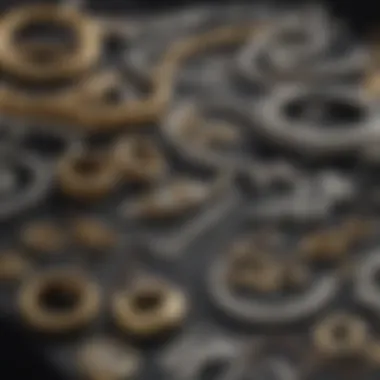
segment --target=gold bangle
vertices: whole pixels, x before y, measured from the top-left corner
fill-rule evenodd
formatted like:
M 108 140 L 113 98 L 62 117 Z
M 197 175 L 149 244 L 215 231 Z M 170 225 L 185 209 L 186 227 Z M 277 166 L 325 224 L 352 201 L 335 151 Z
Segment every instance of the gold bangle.
M 151 338 L 179 327 L 183 321 L 187 312 L 187 300 L 182 292 L 161 281 L 150 279 L 140 279 L 136 284 L 132 284 L 131 288 L 119 291 L 113 296 L 112 305 L 113 313 L 116 325 L 124 332 L 137 338 Z
M 75 270 L 75 268 L 65 269 L 53 270 L 33 276 L 24 283 L 20 290 L 18 301 L 22 317 L 30 326 L 42 332 L 51 333 L 67 333 L 86 326 L 97 316 L 100 308 L 100 296 L 98 286 L 87 278 L 86 275 Z
M 96 64 L 99 59 L 102 52 L 102 37 L 101 30 L 95 21 L 71 7 L 67 7 L 50 5 L 29 5 L 10 10 L 2 19 L 0 25 L 0 37 L 2 42 L 0 46 L 0 63 L 6 71 L 28 81 L 48 81 L 66 78 L 71 78 L 81 74 L 88 70 Z M 29 24 L 40 22 L 50 22 L 66 26 L 75 32 L 77 46 L 71 53 L 67 53 L 64 59 L 47 61 L 43 64 L 35 62 L 26 58 L 21 45 L 17 46 L 16 36 L 19 31 Z

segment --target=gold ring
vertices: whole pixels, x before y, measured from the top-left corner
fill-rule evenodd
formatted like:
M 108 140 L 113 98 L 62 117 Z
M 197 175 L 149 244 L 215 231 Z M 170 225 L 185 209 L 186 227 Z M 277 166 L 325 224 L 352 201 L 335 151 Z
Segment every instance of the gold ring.
M 58 180 L 63 193 L 71 197 L 86 201 L 91 201 L 100 199 L 109 194 L 116 187 L 119 182 L 120 177 L 120 173 L 118 169 L 113 163 L 106 153 L 105 154 L 94 152 L 83 151 L 79 152 L 71 152 L 62 159 L 58 166 Z
M 150 279 L 140 279 L 137 283 L 132 285 L 131 288 L 119 291 L 115 293 L 112 303 L 113 313 L 116 325 L 124 332 L 138 338 L 149 338 L 174 329 L 180 326 L 184 319 L 187 312 L 187 302 L 183 293 L 177 289 L 161 281 Z
M 11 10 L 3 16 L 0 25 L 0 38 L 2 42 L 0 45 L 0 63 L 6 71 L 28 81 L 50 81 L 65 78 L 72 78 L 85 72 L 96 64 L 99 59 L 102 52 L 102 35 L 101 30 L 95 21 L 71 7 L 67 7 L 50 5 L 28 5 Z M 18 45 L 16 39 L 17 33 L 30 24 L 40 22 L 49 22 L 70 28 L 75 33 L 76 39 L 76 47 L 71 52 L 66 54 L 64 59 L 50 60 L 45 60 L 45 62 L 40 62 L 28 59 L 24 52 L 22 44 Z
M 89 280 L 86 275 L 77 271 L 73 268 L 67 269 L 52 270 L 32 277 L 24 283 L 20 290 L 18 301 L 22 317 L 32 327 L 40 331 L 50 333 L 66 333 L 84 327 L 92 321 L 98 314 L 100 307 L 100 293 L 97 285 Z
M 340 313 L 332 315 L 315 327 L 313 339 L 315 348 L 324 356 L 331 358 L 352 356 L 356 356 L 364 353 L 365 347 L 368 340 L 368 328 L 365 322 L 356 316 Z

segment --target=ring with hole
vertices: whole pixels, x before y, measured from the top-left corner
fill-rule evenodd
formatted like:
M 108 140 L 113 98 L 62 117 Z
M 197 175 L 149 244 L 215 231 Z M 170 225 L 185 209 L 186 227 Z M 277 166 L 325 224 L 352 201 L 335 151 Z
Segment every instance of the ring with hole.
M 89 279 L 85 273 L 80 272 L 74 268 L 66 268 L 64 269 L 54 269 L 35 275 L 27 280 L 20 289 L 18 299 L 21 315 L 26 323 L 33 328 L 42 332 L 51 333 L 68 333 L 85 327 L 96 318 L 99 312 L 101 302 L 100 295 L 100 291 L 97 285 Z
M 217 307 L 229 316 L 242 323 L 253 325 L 258 324 L 272 325 L 277 324 L 281 325 L 291 323 L 299 322 L 315 315 L 333 302 L 340 289 L 340 280 L 333 274 L 325 274 L 302 293 L 288 297 L 282 298 L 276 301 L 267 301 L 253 297 L 249 299 L 238 297 L 230 288 L 227 277 L 229 265 L 228 260 L 221 258 L 216 261 L 211 267 L 208 277 L 208 291 L 212 301 Z
M 139 353 L 132 348 L 127 346 L 116 339 L 109 337 L 97 337 L 89 340 L 79 350 L 77 358 L 79 370 L 88 380 L 98 380 L 102 379 L 113 380 L 122 380 L 131 379 L 135 377 L 139 371 L 141 366 L 141 359 Z
M 376 251 L 365 258 L 359 265 L 353 275 L 354 286 L 353 293 L 355 299 L 357 303 L 371 311 L 376 315 L 380 315 L 380 289 L 379 284 L 380 262 L 380 257 Z
M 66 234 L 63 229 L 56 225 L 52 222 L 44 221 L 35 221 L 30 223 L 21 229 L 20 236 L 20 240 L 22 244 L 25 248 L 34 252 L 41 253 L 55 253 L 61 250 L 65 247 L 68 242 L 68 238 Z
M 8 149 L 0 152 L 1 161 L 0 170 L 0 195 L 0 219 L 7 219 L 13 217 L 29 208 L 35 207 L 49 192 L 52 187 L 53 179 L 53 171 L 38 157 L 25 150 L 20 149 L 14 150 Z
M 303 17 L 298 14 L 284 19 L 278 25 L 274 25 L 262 33 L 256 38 L 256 36 L 244 46 L 242 51 L 237 57 L 237 70 L 238 74 L 244 80 L 254 84 L 264 81 L 272 83 L 281 80 L 297 79 L 307 77 L 310 65 L 304 65 L 312 59 L 316 57 L 327 48 L 331 38 L 331 28 L 321 27 L 325 22 L 324 18 L 315 18 L 312 13 L 312 20 L 309 15 Z
M 29 5 L 13 9 L 3 16 L 0 27 L 0 37 L 2 41 L 0 48 L 0 63 L 6 71 L 29 81 L 48 81 L 65 78 L 70 78 L 84 73 L 97 63 L 101 54 L 102 37 L 100 28 L 91 18 L 80 12 L 73 7 L 67 7 L 56 5 Z M 23 44 L 18 44 L 17 37 L 20 32 L 29 26 L 41 24 L 46 23 L 65 27 L 72 31 L 76 38 L 75 47 L 62 58 L 58 59 L 48 55 L 42 60 L 33 60 L 24 53 Z
M 304 86 L 287 85 L 278 88 L 274 94 L 258 103 L 256 109 L 250 114 L 255 122 L 251 124 L 256 133 L 276 144 L 296 151 L 307 156 L 327 157 L 360 152 L 365 147 L 379 137 L 379 131 L 376 124 L 376 109 L 364 94 L 337 88 L 324 90 L 317 90 Z M 326 113 L 328 118 L 332 118 L 334 125 L 330 122 L 324 127 L 322 122 L 310 120 L 308 116 L 318 116 L 322 113 Z
M 60 187 L 63 193 L 71 197 L 86 201 L 93 201 L 104 197 L 114 190 L 119 183 L 120 177 L 120 173 L 118 169 L 114 164 L 108 153 L 95 152 L 84 150 L 70 152 L 63 158 L 58 165 L 58 176 Z
M 30 269 L 30 264 L 16 251 L 8 250 L 0 252 L 0 282 L 19 281 L 28 273 Z
M 369 339 L 368 333 L 368 328 L 365 322 L 358 317 L 348 314 L 340 313 L 336 313 L 319 322 L 313 331 L 313 343 L 317 351 L 323 356 L 331 359 L 335 358 L 350 357 L 356 357 L 364 353 L 364 350 Z
M 185 295 L 180 291 L 167 283 L 153 279 L 139 279 L 136 283 L 132 284 L 130 288 L 124 289 L 115 293 L 112 302 L 112 307 L 114 319 L 116 324 L 121 330 L 130 335 L 142 339 L 154 337 L 178 328 L 183 322 L 186 316 L 188 307 Z

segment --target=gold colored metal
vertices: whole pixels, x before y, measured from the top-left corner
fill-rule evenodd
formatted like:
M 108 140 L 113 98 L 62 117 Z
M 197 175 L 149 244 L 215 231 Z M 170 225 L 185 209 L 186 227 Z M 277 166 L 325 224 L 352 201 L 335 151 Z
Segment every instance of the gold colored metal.
M 89 218 L 83 217 L 73 221 L 72 228 L 74 238 L 77 244 L 90 249 L 98 251 L 103 251 L 114 248 L 118 241 L 118 237 L 117 233 L 106 224 L 99 220 L 93 218 Z
M 327 358 L 338 358 L 357 357 L 363 354 L 369 339 L 368 327 L 364 321 L 358 317 L 352 315 L 341 313 L 330 315 L 330 316 L 323 320 L 315 327 L 313 335 L 313 342 L 315 347 L 320 354 Z
M 380 34 L 378 30 L 377 33 L 374 33 L 373 41 L 370 42 L 371 54 L 371 63 L 370 67 L 366 76 L 365 75 L 364 87 L 368 92 L 370 96 L 376 99 L 380 99 Z
M 197 208 L 206 202 L 213 192 L 213 185 L 202 181 L 185 178 L 176 178 L 169 183 L 153 189 L 138 197 L 133 204 L 127 205 L 125 213 L 129 216 L 147 220 L 168 219 L 179 217 Z
M 48 333 L 67 333 L 84 327 L 94 320 L 98 314 L 100 307 L 100 293 L 97 285 L 89 279 L 84 273 L 80 272 L 74 268 L 68 269 L 55 269 L 33 276 L 24 283 L 20 290 L 18 299 L 21 315 L 26 323 L 37 330 Z
M 112 305 L 113 313 L 116 325 L 124 332 L 138 338 L 150 338 L 177 328 L 182 324 L 187 312 L 188 307 L 186 297 L 181 291 L 166 283 L 157 279 L 145 278 L 140 278 L 128 288 L 120 290 L 114 295 Z
M 79 369 L 86 379 L 91 380 L 133 380 L 141 368 L 141 359 L 137 351 L 117 340 L 109 337 L 102 338 L 94 338 L 84 344 L 80 349 L 77 356 Z
M 30 269 L 30 265 L 18 252 L 9 250 L 10 251 L 6 251 L 0 252 L 0 282 L 11 282 L 20 280 L 28 273 Z
M 113 104 L 105 102 L 96 102 L 96 106 L 83 106 L 89 102 L 89 89 L 95 86 L 90 78 L 85 78 L 76 88 L 55 96 L 31 97 L 19 91 L 8 86 L 0 87 L 0 111 L 12 115 L 22 115 L 39 119 L 51 119 L 56 118 L 77 125 L 85 130 L 94 131 L 119 129 L 134 124 L 143 124 L 158 121 L 166 111 L 173 95 L 173 86 L 176 75 L 182 64 L 192 57 L 205 51 L 227 45 L 241 44 L 254 33 L 262 29 L 261 25 L 253 27 L 249 26 L 222 27 L 198 36 L 187 38 L 172 45 L 168 50 L 156 67 L 152 76 L 152 91 L 146 98 Z M 95 75 L 93 81 L 97 81 Z
M 58 166 L 58 178 L 61 189 L 63 193 L 71 197 L 86 201 L 95 201 L 109 194 L 118 185 L 120 178 L 120 173 L 118 169 L 114 164 L 109 154 L 96 152 L 84 151 L 78 152 L 71 152 L 62 159 Z
M 82 74 L 94 66 L 98 61 L 101 55 L 102 37 L 101 29 L 92 19 L 74 8 L 65 6 L 45 4 L 46 5 L 29 5 L 12 9 L 3 16 L 0 25 L 0 38 L 2 42 L 0 46 L 0 63 L 4 70 L 26 80 L 38 82 L 55 80 L 65 78 L 71 78 Z M 52 56 L 48 59 L 39 61 L 28 58 L 23 49 L 23 44 L 18 42 L 16 37 L 19 32 L 29 25 L 46 22 L 63 26 L 73 31 L 76 37 L 75 47 L 62 58 Z
M 114 157 L 115 165 L 117 165 L 124 174 L 125 180 L 132 182 L 147 184 L 156 182 L 164 177 L 168 170 L 167 164 L 163 155 L 159 150 L 156 143 L 151 138 L 140 136 L 128 136 L 118 141 L 114 149 Z
M 236 251 L 232 252 L 232 256 L 228 274 L 228 278 L 230 285 L 237 290 L 252 290 L 256 292 L 267 293 L 274 292 L 280 290 L 282 285 L 282 267 L 274 258 L 263 253 L 257 251 L 252 246 L 250 251 Z
M 311 281 L 311 274 L 308 266 L 298 262 L 291 262 L 289 263 L 285 263 L 283 269 L 283 288 L 291 290 L 300 290 L 305 288 Z
M 372 366 L 376 367 L 380 367 L 380 342 L 378 341 L 369 341 L 365 348 L 365 352 L 367 359 Z
M 364 239 L 371 235 L 374 231 L 374 224 L 372 220 L 356 218 L 352 217 L 354 218 L 349 218 L 342 223 L 341 227 L 343 232 L 347 237 L 350 241 L 352 245 L 359 243 Z
M 65 247 L 65 246 L 68 241 L 67 236 L 64 231 L 58 226 L 46 221 L 36 221 L 29 224 L 22 229 L 20 236 L 20 240 L 24 247 L 35 252 L 48 253 L 53 253 L 58 251 Z
M 303 239 L 301 241 L 298 248 L 301 255 L 307 260 L 318 262 L 335 263 L 345 258 L 351 246 L 351 242 L 350 237 L 345 234 L 340 227 L 315 232 L 307 236 Z

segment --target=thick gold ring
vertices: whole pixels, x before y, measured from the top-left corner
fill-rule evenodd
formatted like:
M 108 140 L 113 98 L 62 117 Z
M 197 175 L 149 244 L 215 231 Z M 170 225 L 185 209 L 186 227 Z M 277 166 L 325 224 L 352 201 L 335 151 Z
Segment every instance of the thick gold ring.
M 184 319 L 187 312 L 187 300 L 183 293 L 177 289 L 163 282 L 150 279 L 145 281 L 145 279 L 127 289 L 116 292 L 113 298 L 112 308 L 116 325 L 124 332 L 135 337 L 144 339 L 153 337 L 165 332 L 172 330 L 180 326 Z
M 71 197 L 86 201 L 90 201 L 97 200 L 107 195 L 118 185 L 120 177 L 120 172 L 108 155 L 95 152 L 71 152 L 61 160 L 58 166 L 58 180 L 62 192 Z
M 324 356 L 328 358 L 332 358 L 352 356 L 356 356 L 364 353 L 365 348 L 369 338 L 368 333 L 368 327 L 362 319 L 352 315 L 342 313 L 338 313 L 329 316 L 319 324 L 315 327 L 313 339 L 316 349 Z
M 32 277 L 25 282 L 21 288 L 18 299 L 21 314 L 24 320 L 32 327 L 42 332 L 51 333 L 67 333 L 84 327 L 92 321 L 98 314 L 100 307 L 100 293 L 97 285 L 88 279 L 86 275 L 72 268 L 66 269 L 52 270 Z
M 48 81 L 74 77 L 83 73 L 92 67 L 98 60 L 102 52 L 102 35 L 101 30 L 95 21 L 71 7 L 67 7 L 50 5 L 29 5 L 10 10 L 3 18 L 0 24 L 0 63 L 6 71 L 28 81 Z M 62 59 L 52 60 L 47 60 L 43 63 L 27 59 L 22 47 L 15 41 L 18 32 L 30 24 L 40 22 L 50 22 L 67 27 L 74 31 L 77 38 L 76 47 Z

